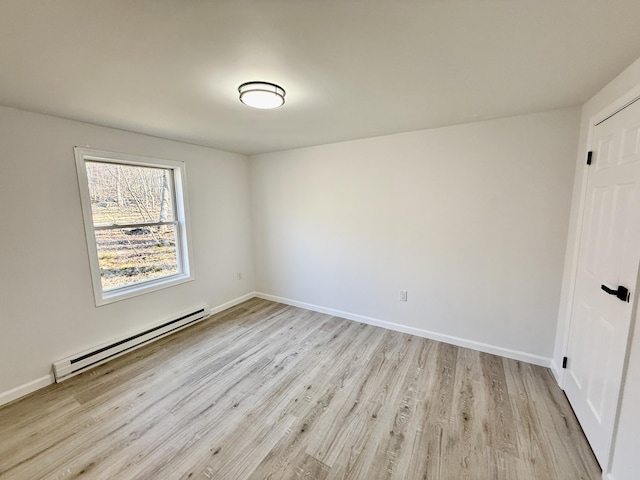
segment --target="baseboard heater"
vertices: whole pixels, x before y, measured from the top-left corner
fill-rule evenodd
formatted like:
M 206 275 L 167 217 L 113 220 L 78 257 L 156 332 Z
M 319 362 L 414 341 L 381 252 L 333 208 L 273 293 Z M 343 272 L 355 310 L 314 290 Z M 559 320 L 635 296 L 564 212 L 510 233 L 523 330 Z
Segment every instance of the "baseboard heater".
M 105 362 L 170 334 L 209 317 L 211 313 L 209 306 L 204 306 L 196 310 L 165 322 L 157 326 L 139 333 L 105 344 L 53 363 L 53 369 L 56 383 L 60 382 Z

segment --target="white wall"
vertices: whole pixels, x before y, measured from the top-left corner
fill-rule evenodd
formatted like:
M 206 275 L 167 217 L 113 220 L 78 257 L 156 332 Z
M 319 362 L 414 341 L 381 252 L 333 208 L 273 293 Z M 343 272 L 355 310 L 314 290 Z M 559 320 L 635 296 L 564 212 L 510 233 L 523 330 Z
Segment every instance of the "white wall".
M 627 101 L 640 95 L 640 58 L 617 77 L 583 106 L 581 116 L 579 142 L 575 173 L 567 248 L 562 285 L 562 289 L 558 320 L 558 329 L 553 362 L 561 384 L 563 380 L 562 372 L 558 367 L 565 352 L 574 286 L 574 273 L 576 268 L 578 249 L 578 240 L 581 224 L 586 172 L 585 162 L 591 126 L 597 120 L 601 120 L 605 114 L 612 113 L 612 108 L 623 105 Z M 638 457 L 637 436 L 640 431 L 640 416 L 637 411 L 637 406 L 640 399 L 640 328 L 636 325 L 635 332 L 631 339 L 631 354 L 628 360 L 626 377 L 619 414 L 618 429 L 614 442 L 613 460 L 605 474 L 610 473 L 609 478 L 617 480 L 629 480 L 636 479 L 640 468 L 640 458 Z
M 268 295 L 389 322 L 406 331 L 447 338 L 452 341 L 548 365 L 553 349 L 577 144 L 579 109 L 556 111 L 254 156 L 251 161 L 254 250 L 257 290 Z M 398 302 L 398 290 L 408 290 L 408 303 Z
M 0 107 L 0 216 L 2 223 L 0 264 L 0 401 L 49 382 L 51 362 L 103 342 L 157 323 L 205 302 L 214 307 L 254 291 L 249 202 L 249 159 L 244 156 L 152 137 Z M 94 304 L 73 152 L 73 145 L 185 161 L 191 217 L 192 248 L 195 259 L 195 281 L 97 308 Z M 243 281 L 236 281 L 236 271 L 243 271 Z

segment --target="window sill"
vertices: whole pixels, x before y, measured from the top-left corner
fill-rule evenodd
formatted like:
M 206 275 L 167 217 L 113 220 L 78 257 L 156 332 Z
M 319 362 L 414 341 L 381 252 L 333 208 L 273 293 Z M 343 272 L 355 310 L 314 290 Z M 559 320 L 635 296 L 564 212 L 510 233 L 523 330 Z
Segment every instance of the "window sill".
M 177 274 L 172 276 L 128 286 L 106 292 L 101 292 L 95 295 L 95 302 L 97 307 L 146 294 L 166 288 L 189 282 L 195 279 L 193 275 Z

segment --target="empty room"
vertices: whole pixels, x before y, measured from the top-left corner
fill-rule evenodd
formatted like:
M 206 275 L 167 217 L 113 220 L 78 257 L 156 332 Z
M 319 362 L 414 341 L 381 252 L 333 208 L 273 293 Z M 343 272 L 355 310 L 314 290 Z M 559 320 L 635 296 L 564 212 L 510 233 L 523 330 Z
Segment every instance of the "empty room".
M 637 480 L 640 469 L 640 311 L 640 3 L 636 0 L 585 1 L 291 0 L 3 0 L 0 4 L 0 215 L 3 221 L 0 256 L 0 480 L 139 479 L 272 480 Z

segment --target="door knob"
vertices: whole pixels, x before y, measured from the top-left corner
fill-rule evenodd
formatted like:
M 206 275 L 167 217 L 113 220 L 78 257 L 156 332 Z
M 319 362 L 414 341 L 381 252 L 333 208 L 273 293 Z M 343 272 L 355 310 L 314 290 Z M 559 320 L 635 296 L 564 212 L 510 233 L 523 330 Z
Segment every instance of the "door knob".
M 626 287 L 620 286 L 615 290 L 611 289 L 604 285 L 601 285 L 601 289 L 605 291 L 607 293 L 611 295 L 614 295 L 619 299 L 625 302 L 629 302 L 630 295 L 628 290 Z

